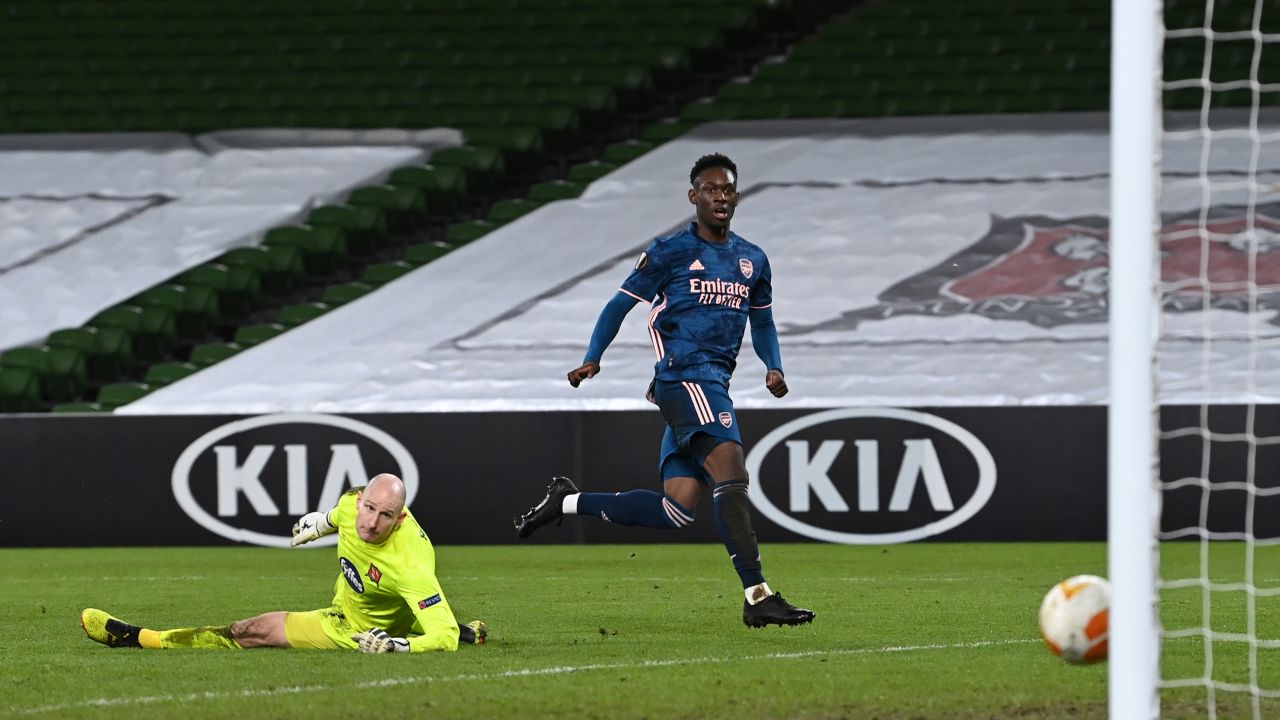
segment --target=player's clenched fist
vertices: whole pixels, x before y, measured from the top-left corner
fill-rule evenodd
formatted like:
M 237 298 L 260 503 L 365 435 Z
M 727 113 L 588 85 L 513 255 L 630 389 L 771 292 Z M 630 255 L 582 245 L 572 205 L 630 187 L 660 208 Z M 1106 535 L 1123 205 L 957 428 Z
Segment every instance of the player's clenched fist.
M 780 398 L 787 394 L 788 388 L 784 377 L 781 371 L 774 369 L 770 369 L 766 375 L 765 382 L 767 388 L 775 397 Z
M 574 388 L 578 387 L 583 380 L 593 377 L 600 372 L 600 367 L 598 363 L 593 361 L 585 363 L 576 369 L 569 372 L 567 376 L 570 384 Z

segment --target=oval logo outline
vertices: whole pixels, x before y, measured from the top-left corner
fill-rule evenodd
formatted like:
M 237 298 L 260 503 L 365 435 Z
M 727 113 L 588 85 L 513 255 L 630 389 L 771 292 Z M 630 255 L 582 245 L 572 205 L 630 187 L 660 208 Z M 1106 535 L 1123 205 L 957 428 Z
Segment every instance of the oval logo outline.
M 994 493 L 996 482 L 996 468 L 994 458 L 984 444 L 968 430 L 953 422 L 928 413 L 898 408 L 842 408 L 814 413 L 785 423 L 766 434 L 752 449 L 745 460 L 749 478 L 759 478 L 762 461 L 773 448 L 797 431 L 836 420 L 855 418 L 888 418 L 926 426 L 945 433 L 962 444 L 976 461 L 978 468 L 978 483 L 973 495 L 961 506 L 945 517 L 916 528 L 884 533 L 847 533 L 811 525 L 789 515 L 775 505 L 753 481 L 747 496 L 761 514 L 782 527 L 810 538 L 838 544 L 888 544 L 913 541 L 933 536 L 954 528 L 975 516 L 987 503 Z
M 215 517 L 197 503 L 190 489 L 190 470 L 199 457 L 219 440 L 249 430 L 272 425 L 301 424 L 325 425 L 346 430 L 362 436 L 378 444 L 390 454 L 399 467 L 406 491 L 406 507 L 416 496 L 419 483 L 418 470 L 412 456 L 402 443 L 385 431 L 361 421 L 341 416 L 313 413 L 283 413 L 250 417 L 221 425 L 205 433 L 188 445 L 175 462 L 171 477 L 171 489 L 179 505 L 186 514 L 204 528 L 220 536 L 234 541 L 271 547 L 289 548 L 291 534 L 277 536 L 233 526 Z M 313 542 L 307 546 L 331 546 L 337 544 L 337 533 Z
M 350 587 L 358 594 L 363 594 L 365 590 L 364 584 L 359 571 L 351 561 L 344 556 L 339 558 L 340 562 L 340 571 Z

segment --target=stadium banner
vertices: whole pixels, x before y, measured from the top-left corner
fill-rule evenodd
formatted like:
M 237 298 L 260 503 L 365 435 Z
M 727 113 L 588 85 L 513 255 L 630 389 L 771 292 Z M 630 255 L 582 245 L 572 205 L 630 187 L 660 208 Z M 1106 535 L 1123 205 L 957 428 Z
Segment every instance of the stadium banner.
M 660 489 L 656 458 L 663 427 L 659 413 L 642 411 L 339 415 L 291 414 L 248 416 L 12 416 L 0 418 L 0 459 L 7 501 L 0 506 L 0 546 L 287 545 L 293 519 L 313 509 L 331 506 L 342 492 L 386 470 L 406 479 L 412 510 L 437 544 L 494 544 L 515 542 L 511 518 L 539 500 L 552 475 L 568 475 L 585 491 L 620 492 L 635 488 Z M 894 543 L 916 541 L 1095 541 L 1106 539 L 1106 409 L 1090 407 L 856 408 L 739 412 L 759 537 L 764 542 Z M 704 495 L 693 527 L 669 531 L 625 527 L 580 517 L 541 530 L 527 542 L 718 542 L 710 499 Z M 1168 438 L 1164 478 L 1192 478 L 1202 476 L 1199 438 Z M 1164 495 L 1166 526 L 1195 525 L 1202 506 L 1200 486 L 1188 483 Z M 1208 527 L 1241 527 L 1249 493 L 1239 491 L 1208 505 Z M 1220 453 L 1210 460 L 1210 477 L 1220 465 L 1226 478 L 1240 480 L 1249 460 L 1243 446 L 1238 457 Z M 1215 422 L 1228 433 L 1244 428 L 1245 407 L 1215 407 Z M 1280 434 L 1280 413 L 1262 406 L 1252 421 L 1258 434 Z M 1280 507 L 1255 507 L 1255 532 L 1275 534 Z M 1196 417 L 1198 406 L 1165 408 L 1170 423 Z M 1275 469 L 1267 448 L 1255 447 L 1255 464 Z

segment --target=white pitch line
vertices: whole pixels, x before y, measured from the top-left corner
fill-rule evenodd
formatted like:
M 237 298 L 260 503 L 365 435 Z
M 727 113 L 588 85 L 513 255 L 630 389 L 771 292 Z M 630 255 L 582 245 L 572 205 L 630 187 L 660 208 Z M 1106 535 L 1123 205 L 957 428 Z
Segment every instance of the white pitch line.
M 186 703 L 227 699 L 261 697 L 341 690 L 356 690 L 407 685 L 479 680 L 483 681 L 566 674 L 604 670 L 624 670 L 696 665 L 708 665 L 770 659 L 794 659 L 824 656 L 866 655 L 969 648 L 977 648 L 1041 642 L 1037 639 L 980 641 L 962 643 L 882 646 L 877 648 L 862 648 L 775 653 L 729 657 L 711 657 L 675 658 L 634 662 L 605 663 L 510 670 L 491 673 L 474 673 L 443 676 L 424 676 L 393 678 L 342 685 L 319 685 L 280 687 L 260 690 L 250 689 L 232 692 L 206 692 L 177 695 L 132 696 L 96 699 L 27 708 L 10 707 L 7 711 L 17 715 L 35 715 L 79 708 L 143 705 L 170 702 Z
M 859 582 L 885 584 L 891 584 L 941 582 L 973 582 L 974 578 L 970 575 L 953 577 L 941 576 L 896 576 L 889 581 L 882 577 L 864 576 L 847 576 L 823 578 L 823 582 Z M 617 576 L 606 578 L 592 574 L 589 579 L 593 582 L 599 581 L 604 584 L 611 582 L 624 582 L 713 583 L 723 581 L 720 577 L 690 576 Z M 447 581 L 509 581 L 527 583 L 527 576 L 501 576 L 497 575 L 471 576 L 442 575 L 439 579 Z M 586 574 L 570 576 L 538 576 L 538 582 L 558 582 L 569 581 L 580 582 L 586 579 Z

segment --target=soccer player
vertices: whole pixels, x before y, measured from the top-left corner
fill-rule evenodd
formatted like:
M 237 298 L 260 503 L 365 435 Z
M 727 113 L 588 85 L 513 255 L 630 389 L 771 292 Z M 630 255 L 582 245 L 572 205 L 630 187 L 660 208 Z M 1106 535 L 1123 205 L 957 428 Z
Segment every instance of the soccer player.
M 650 302 L 649 332 L 657 360 L 647 398 L 659 407 L 667 424 L 658 459 L 664 493 L 641 489 L 623 493 L 581 493 L 569 478 L 554 477 L 543 500 L 514 521 L 518 538 L 524 538 L 543 525 L 569 515 L 590 515 L 621 524 L 673 529 L 692 524 L 704 486 L 712 491 L 717 527 L 744 588 L 743 622 L 750 627 L 804 624 L 814 619 L 814 612 L 791 605 L 766 584 L 749 511 L 748 482 L 737 418 L 727 390 L 749 318 L 754 348 L 766 367 L 765 385 L 776 398 L 788 393 L 772 311 L 771 267 L 763 250 L 728 229 L 738 201 L 736 163 L 720 153 L 699 157 L 690 173 L 689 202 L 696 206 L 696 220 L 677 234 L 658 238 L 639 256 L 634 269 L 599 315 L 582 365 L 567 373 L 572 388 L 601 372 L 600 358 L 617 333 L 624 318 L 637 302 Z
M 270 647 L 318 649 L 358 649 L 363 652 L 415 652 L 457 649 L 459 641 L 480 644 L 487 638 L 487 628 L 481 621 L 458 625 L 435 576 L 435 552 L 426 534 L 405 505 L 406 491 L 402 479 L 386 473 L 373 477 L 368 486 L 348 491 L 332 510 L 307 513 L 294 525 L 292 547 L 338 532 L 337 554 L 340 570 L 331 607 L 307 612 L 270 612 L 220 627 L 200 627 L 157 631 L 128 624 L 92 607 L 81 612 L 81 625 L 89 638 L 112 647 L 244 649 Z

